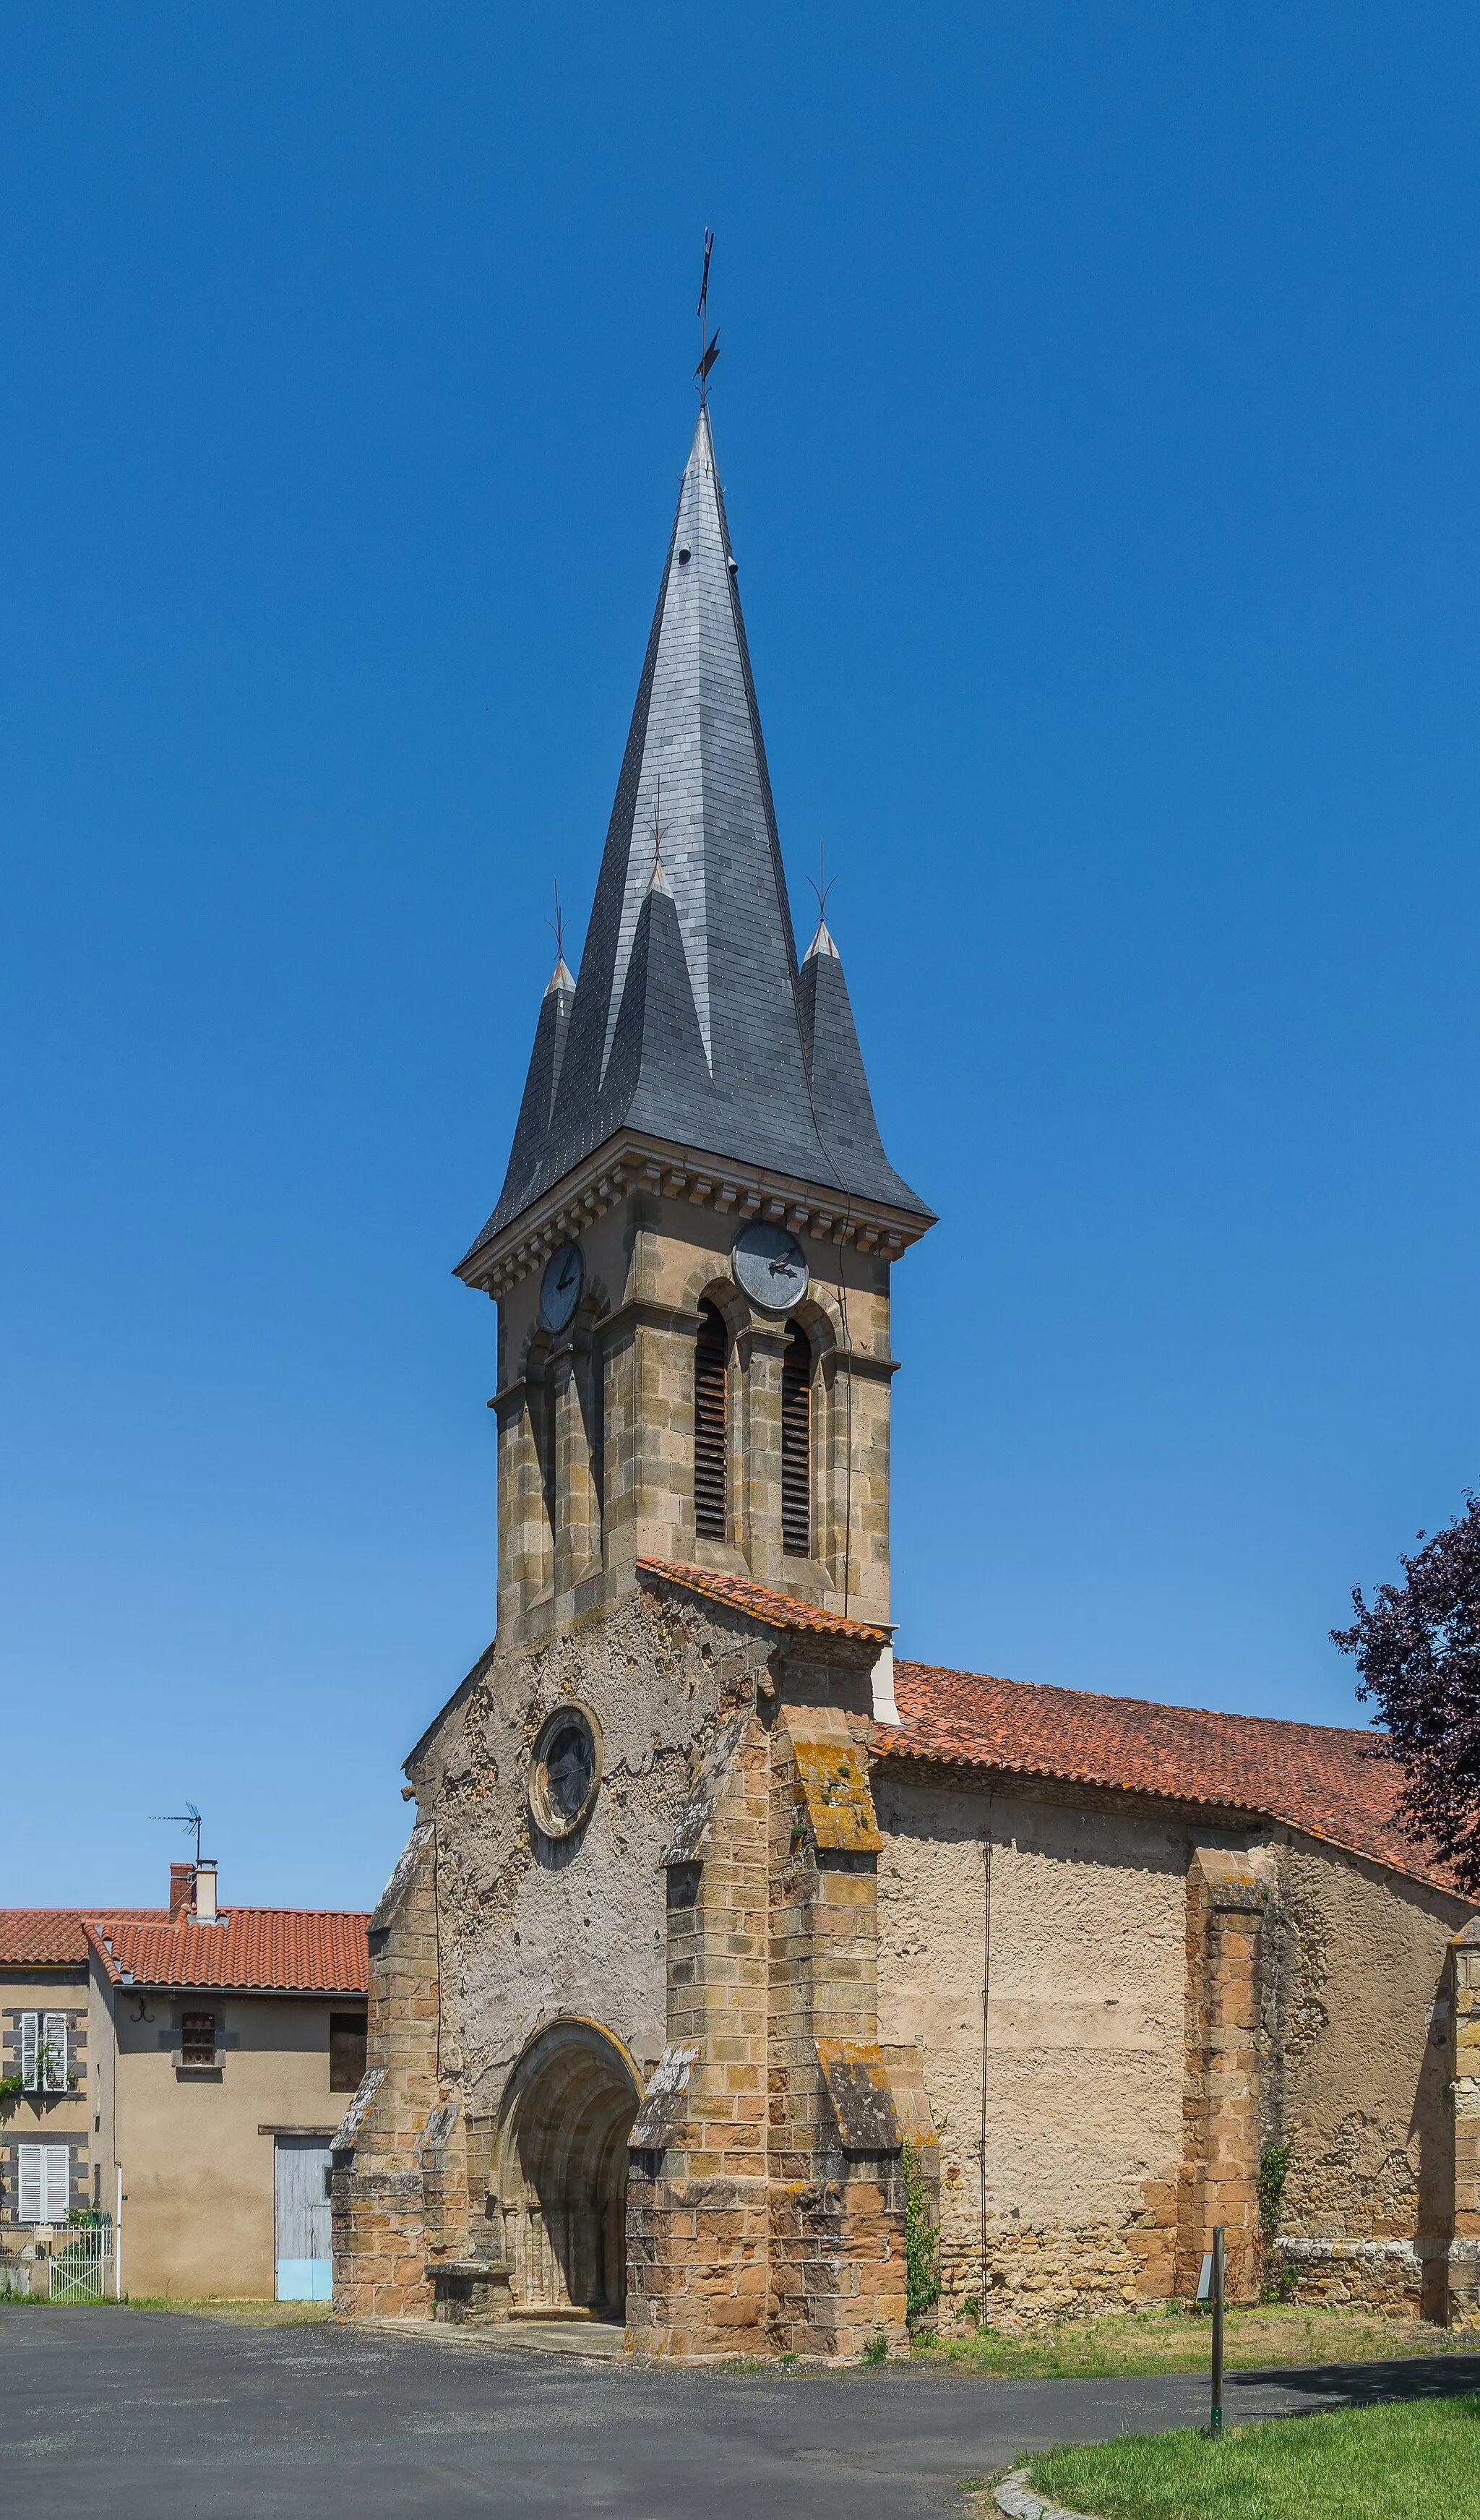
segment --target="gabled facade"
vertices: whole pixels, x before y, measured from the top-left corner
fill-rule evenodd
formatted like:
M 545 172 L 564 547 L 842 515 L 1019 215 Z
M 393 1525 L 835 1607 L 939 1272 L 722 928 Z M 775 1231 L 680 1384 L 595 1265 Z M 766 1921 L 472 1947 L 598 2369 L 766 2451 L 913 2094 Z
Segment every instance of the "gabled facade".
M 1261 2152 L 1290 2143 L 1280 2240 L 1304 2291 L 1464 2314 L 1476 2291 L 1447 2041 L 1473 1911 L 1394 1826 L 1392 1780 L 1357 1734 L 1208 1716 L 895 1663 L 889 1582 L 890 1272 L 933 1219 L 883 1151 L 835 943 L 822 924 L 798 966 L 724 505 L 702 411 L 679 498 L 578 977 L 560 962 L 543 1001 L 503 1192 L 458 1274 L 498 1304 L 498 1635 L 407 1759 L 418 1820 L 371 1926 L 368 2071 L 335 2141 L 335 2300 L 346 2314 L 621 2319 L 632 2351 L 698 2360 L 734 2352 L 854 2357 L 871 2338 L 906 2344 L 905 2187 L 920 2178 L 939 2214 L 942 2324 L 1153 2301 L 1191 2287 L 1214 2223 L 1227 2228 L 1234 2292 L 1257 2291 L 1272 2243 L 1259 2219 Z

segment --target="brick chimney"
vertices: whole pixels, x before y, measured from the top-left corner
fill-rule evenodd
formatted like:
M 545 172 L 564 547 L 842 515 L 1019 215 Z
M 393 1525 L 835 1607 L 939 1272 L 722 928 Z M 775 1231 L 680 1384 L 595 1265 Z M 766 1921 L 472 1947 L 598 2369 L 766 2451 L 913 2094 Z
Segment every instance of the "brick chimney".
M 188 1863 L 172 1863 L 170 1867 L 169 1901 L 169 1919 L 171 1923 L 180 1922 L 189 1911 L 194 1893 L 194 1867 Z

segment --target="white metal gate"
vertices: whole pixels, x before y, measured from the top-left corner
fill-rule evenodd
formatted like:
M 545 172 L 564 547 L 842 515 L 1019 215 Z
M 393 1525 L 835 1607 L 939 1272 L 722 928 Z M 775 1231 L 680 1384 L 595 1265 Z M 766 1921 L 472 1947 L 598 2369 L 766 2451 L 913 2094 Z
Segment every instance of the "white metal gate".
M 69 2230 L 58 2245 L 50 2261 L 50 2299 L 54 2302 L 98 2302 L 112 2294 L 113 2233 L 112 2225 L 102 2224 Z
M 279 2300 L 332 2300 L 332 2219 L 329 2184 L 331 2165 L 330 2143 L 320 2138 L 278 2136 L 275 2148 L 275 2216 L 276 2292 Z

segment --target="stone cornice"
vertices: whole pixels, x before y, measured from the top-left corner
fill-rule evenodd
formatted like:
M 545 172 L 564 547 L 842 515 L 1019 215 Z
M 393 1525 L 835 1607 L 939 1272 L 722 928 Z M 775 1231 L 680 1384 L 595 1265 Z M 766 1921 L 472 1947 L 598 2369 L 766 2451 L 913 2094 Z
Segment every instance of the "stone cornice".
M 733 1216 L 738 1225 L 755 1218 L 783 1224 L 794 1233 L 837 1244 L 851 1243 L 867 1256 L 892 1261 L 930 1227 L 933 1217 L 892 1207 L 751 1166 L 723 1162 L 694 1149 L 624 1131 L 609 1140 L 458 1267 L 455 1273 L 467 1285 L 498 1298 L 544 1262 L 547 1256 L 635 1191 L 644 1191 Z

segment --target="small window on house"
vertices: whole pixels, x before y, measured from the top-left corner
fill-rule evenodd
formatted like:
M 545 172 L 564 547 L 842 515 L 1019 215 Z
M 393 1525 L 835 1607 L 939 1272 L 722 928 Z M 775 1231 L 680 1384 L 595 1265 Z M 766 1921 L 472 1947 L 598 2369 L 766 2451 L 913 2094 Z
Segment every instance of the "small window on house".
M 782 1403 L 782 1508 L 784 1552 L 792 1555 L 807 1555 L 811 1547 L 811 1391 L 812 1360 L 810 1343 L 802 1328 L 793 1322 L 783 1365 Z
M 43 2016 L 43 2034 L 41 2059 L 41 2088 L 50 2092 L 65 2092 L 68 2084 L 68 2022 L 66 2012 L 50 2011 Z
M 182 2014 L 182 2038 L 181 2062 L 183 2067 L 214 2067 L 216 2053 L 216 2026 L 214 2013 L 202 2011 L 187 2011 Z
M 353 2093 L 358 2089 L 366 2070 L 367 2034 L 367 2015 L 349 2012 L 332 2012 L 330 2016 L 330 2088 L 332 2092 Z
M 713 1302 L 701 1302 L 695 1353 L 695 1510 L 696 1535 L 723 1541 L 728 1535 L 727 1487 L 727 1338 L 723 1319 Z
M 21 2043 L 21 2069 L 22 2089 L 28 2092 L 65 2092 L 68 2087 L 67 2017 L 65 2012 L 24 2011 L 20 2015 Z
M 68 2145 L 21 2144 L 17 2146 L 18 2219 L 22 2224 L 67 2226 L 70 2206 L 70 2162 Z

